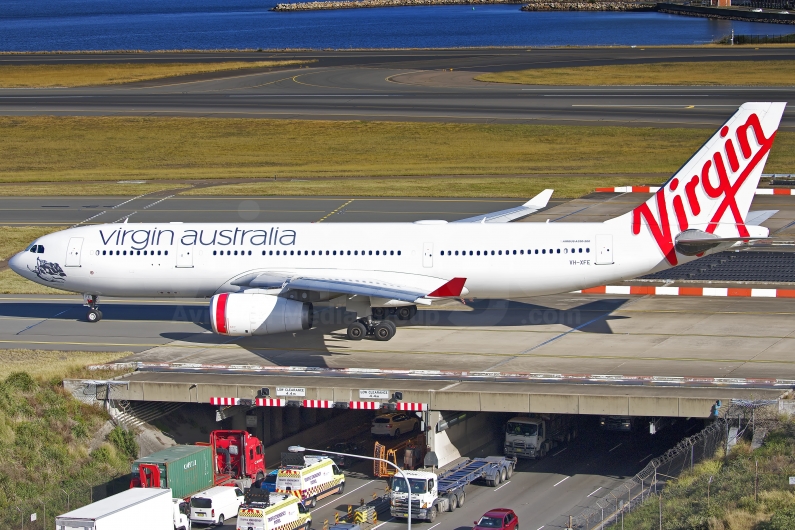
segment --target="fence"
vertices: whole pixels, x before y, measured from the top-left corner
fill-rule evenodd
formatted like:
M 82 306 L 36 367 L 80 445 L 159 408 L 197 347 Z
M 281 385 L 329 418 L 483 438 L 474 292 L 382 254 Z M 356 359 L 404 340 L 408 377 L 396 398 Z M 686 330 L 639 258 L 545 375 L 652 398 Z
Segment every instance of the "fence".
M 734 35 L 733 42 L 735 45 L 754 44 L 770 44 L 795 43 L 795 33 L 791 34 L 783 35 Z M 726 36 L 721 39 L 719 43 L 728 44 L 732 42 L 732 37 Z
M 725 419 L 719 418 L 698 433 L 681 441 L 674 447 L 661 456 L 650 461 L 646 467 L 631 479 L 608 493 L 576 516 L 572 517 L 572 528 L 580 530 L 600 530 L 619 521 L 623 512 L 629 512 L 643 502 L 651 495 L 655 495 L 670 479 L 675 478 L 685 470 L 693 467 L 696 463 L 713 457 L 725 444 L 727 423 Z

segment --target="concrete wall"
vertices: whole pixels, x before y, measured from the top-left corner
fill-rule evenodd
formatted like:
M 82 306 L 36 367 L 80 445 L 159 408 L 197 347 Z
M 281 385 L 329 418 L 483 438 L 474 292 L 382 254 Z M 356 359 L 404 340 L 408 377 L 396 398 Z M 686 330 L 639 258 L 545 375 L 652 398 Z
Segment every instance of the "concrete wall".
M 443 466 L 462 456 L 485 456 L 484 450 L 490 454 L 501 454 L 499 450 L 502 444 L 503 436 L 502 426 L 511 414 L 489 413 L 470 413 L 465 420 L 452 426 L 441 432 L 436 432 L 436 426 L 439 421 L 448 419 L 457 415 L 447 412 L 431 411 L 429 425 L 429 445 L 436 454 L 439 461 L 439 466 Z

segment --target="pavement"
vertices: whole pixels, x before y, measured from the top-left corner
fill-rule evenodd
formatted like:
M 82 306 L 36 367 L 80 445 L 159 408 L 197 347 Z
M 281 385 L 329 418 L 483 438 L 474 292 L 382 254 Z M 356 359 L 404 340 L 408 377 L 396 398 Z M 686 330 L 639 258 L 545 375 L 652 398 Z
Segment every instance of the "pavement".
M 78 62 L 141 62 L 298 59 L 317 61 L 305 68 L 267 69 L 208 74 L 139 83 L 101 87 L 0 90 L 0 115 L 185 116 L 245 117 L 301 119 L 480 122 L 489 123 L 527 123 L 715 128 L 737 107 L 745 101 L 792 101 L 795 87 L 658 87 L 591 87 L 526 86 L 477 82 L 472 78 L 480 73 L 557 66 L 612 65 L 675 61 L 753 61 L 795 58 L 795 48 L 752 48 L 736 46 L 723 48 L 639 48 L 416 50 L 314 52 L 161 54 L 65 55 L 12 55 L 0 57 L 0 65 Z M 785 114 L 780 129 L 795 129 L 795 119 Z

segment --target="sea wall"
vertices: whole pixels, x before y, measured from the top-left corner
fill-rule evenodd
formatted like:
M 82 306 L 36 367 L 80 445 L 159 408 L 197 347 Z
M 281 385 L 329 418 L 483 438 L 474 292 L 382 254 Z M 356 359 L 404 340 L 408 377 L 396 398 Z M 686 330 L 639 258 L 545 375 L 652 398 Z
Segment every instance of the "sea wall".
M 280 12 L 303 11 L 347 9 L 388 7 L 409 6 L 440 5 L 475 5 L 498 4 L 523 4 L 525 0 L 323 0 L 305 2 L 277 4 L 272 10 Z
M 521 8 L 522 11 L 651 11 L 655 10 L 655 4 L 629 1 L 587 1 L 583 2 L 577 1 L 560 1 L 538 0 L 532 0 Z
M 791 24 L 795 24 L 795 14 L 787 14 L 775 12 L 754 12 L 746 9 L 728 8 L 703 7 L 699 6 L 687 6 L 676 4 L 658 3 L 656 9 L 658 12 L 681 15 L 707 18 L 770 23 Z

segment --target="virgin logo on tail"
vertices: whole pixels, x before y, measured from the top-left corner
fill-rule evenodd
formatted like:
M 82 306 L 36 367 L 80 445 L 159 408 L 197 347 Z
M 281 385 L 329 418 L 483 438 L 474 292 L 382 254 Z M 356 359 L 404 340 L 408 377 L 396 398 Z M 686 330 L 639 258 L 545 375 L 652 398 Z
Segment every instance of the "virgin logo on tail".
M 654 198 L 634 209 L 632 213 L 632 230 L 634 235 L 639 235 L 644 221 L 667 261 L 672 265 L 677 265 L 674 237 L 681 231 L 697 227 L 713 234 L 727 210 L 731 212 L 739 237 L 750 236 L 743 220 L 746 213 L 737 205 L 737 195 L 749 176 L 769 152 L 775 137 L 775 130 L 769 137 L 765 136 L 759 117 L 754 113 L 730 135 L 730 126 L 724 126 L 719 133 L 720 140 L 710 156 L 704 161 L 699 174 L 695 174 L 683 183 L 677 175 L 656 193 Z M 673 220 L 669 214 L 669 198 L 678 230 L 674 233 Z M 650 205 L 653 200 L 656 205 L 656 216 Z M 749 138 L 749 133 L 753 133 L 754 143 Z M 757 184 L 756 179 L 752 179 L 754 189 Z

